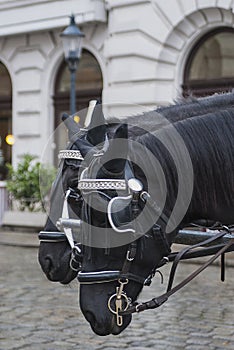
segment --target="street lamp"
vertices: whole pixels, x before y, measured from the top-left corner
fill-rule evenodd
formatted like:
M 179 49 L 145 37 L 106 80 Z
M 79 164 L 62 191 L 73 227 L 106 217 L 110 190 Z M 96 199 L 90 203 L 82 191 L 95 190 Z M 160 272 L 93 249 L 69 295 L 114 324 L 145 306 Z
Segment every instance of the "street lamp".
M 84 35 L 76 25 L 75 23 L 75 19 L 74 15 L 70 15 L 70 24 L 60 35 L 62 39 L 64 51 L 65 59 L 68 64 L 68 67 L 70 71 L 70 113 L 73 115 L 76 111 L 76 75 L 77 65 L 81 56 L 82 48 L 82 42 Z

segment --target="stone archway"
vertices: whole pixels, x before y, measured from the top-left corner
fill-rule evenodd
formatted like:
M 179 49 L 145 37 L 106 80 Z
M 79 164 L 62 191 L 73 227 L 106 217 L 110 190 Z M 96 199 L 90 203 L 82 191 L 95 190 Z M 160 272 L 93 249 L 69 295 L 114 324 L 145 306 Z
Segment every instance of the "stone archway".
M 6 175 L 6 170 L 5 163 L 11 163 L 12 157 L 12 145 L 10 140 L 7 136 L 12 134 L 12 84 L 10 76 L 8 71 L 5 65 L 0 61 L 0 180 L 5 179 Z
M 234 86 L 234 48 L 230 43 L 234 41 L 234 29 L 229 27 L 220 27 L 209 32 L 197 42 L 191 51 L 185 66 L 184 76 L 183 91 L 184 96 L 190 95 L 199 96 L 203 96 L 210 95 L 214 93 L 225 92 L 231 91 Z
M 177 25 L 171 29 L 163 45 L 158 58 L 158 70 L 160 72 L 160 79 L 169 82 L 173 86 L 171 99 L 173 100 L 182 95 L 183 91 L 182 87 L 183 83 L 185 66 L 189 55 L 194 45 L 198 41 L 207 33 L 213 29 L 221 27 L 232 27 L 234 22 L 234 15 L 231 9 L 227 9 L 218 7 L 208 8 L 202 8 L 197 6 L 196 8 L 180 21 L 178 21 Z

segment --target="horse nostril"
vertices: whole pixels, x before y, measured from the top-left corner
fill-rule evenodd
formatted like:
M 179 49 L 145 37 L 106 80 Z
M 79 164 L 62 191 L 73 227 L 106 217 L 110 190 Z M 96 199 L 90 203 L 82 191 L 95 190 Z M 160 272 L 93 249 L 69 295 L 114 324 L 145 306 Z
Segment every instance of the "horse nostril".
M 86 312 L 85 313 L 85 317 L 89 323 L 94 324 L 96 320 L 96 319 L 93 313 L 89 311 L 88 311 Z
M 47 255 L 44 259 L 44 261 L 42 263 L 43 269 L 46 271 L 50 271 L 52 269 L 53 265 L 51 258 L 48 256 Z

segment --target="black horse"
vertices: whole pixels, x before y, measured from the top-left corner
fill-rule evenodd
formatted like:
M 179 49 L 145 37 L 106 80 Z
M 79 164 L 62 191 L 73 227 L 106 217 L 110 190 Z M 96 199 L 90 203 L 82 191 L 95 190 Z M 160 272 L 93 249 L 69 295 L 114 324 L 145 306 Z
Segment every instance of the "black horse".
M 73 140 L 68 147 L 69 155 L 61 158 L 57 175 L 52 187 L 50 200 L 51 204 L 49 213 L 44 230 L 43 241 L 41 241 L 39 252 L 39 261 L 44 272 L 49 280 L 54 281 L 58 281 L 64 284 L 70 283 L 77 275 L 77 266 L 72 270 L 70 263 L 72 250 L 67 238 L 60 234 L 60 231 L 56 225 L 58 220 L 62 216 L 64 197 L 68 188 L 73 190 L 68 199 L 69 203 L 69 214 L 76 213 L 79 217 L 79 196 L 77 196 L 78 174 L 79 170 L 82 169 L 82 163 L 79 154 L 76 153 L 78 148 L 76 144 Z M 95 109 L 96 121 L 94 118 L 89 126 L 89 130 L 85 133 L 80 130 L 80 125 L 74 122 L 72 118 L 63 117 L 69 132 L 69 139 L 78 138 L 85 139 L 94 146 L 102 145 L 105 139 L 106 131 L 106 127 L 104 117 L 100 108 L 98 105 Z M 79 260 L 76 265 L 79 266 Z
M 95 127 L 93 135 L 99 135 L 97 140 L 92 139 L 92 134 L 83 135 L 72 144 L 72 148 L 79 149 L 84 160 L 77 160 L 76 165 L 69 163 L 63 164 L 54 192 L 60 192 L 59 197 L 54 196 L 59 204 L 62 200 L 61 195 L 68 186 L 75 190 L 70 199 L 70 214 L 82 220 L 81 238 L 82 262 L 78 278 L 81 283 L 80 290 L 80 304 L 82 311 L 96 333 L 100 335 L 118 334 L 131 322 L 131 316 L 123 316 L 117 310 L 117 301 L 121 304 L 119 311 L 128 306 L 130 297 L 132 303 L 136 300 L 144 284 L 160 264 L 163 257 L 169 254 L 171 245 L 178 230 L 193 221 L 203 218 L 228 224 L 233 224 L 232 213 L 234 201 L 232 197 L 234 186 L 234 151 L 233 140 L 234 124 L 233 93 L 200 100 L 160 109 L 160 116 L 165 115 L 167 119 L 159 117 L 155 119 L 155 126 L 148 129 L 148 123 L 138 117 L 131 124 L 128 137 L 126 124 L 104 128 L 102 123 Z M 53 243 L 44 241 L 40 243 L 39 260 L 44 271 L 49 279 L 67 283 L 78 274 L 71 269 L 69 264 L 71 249 L 67 241 L 63 238 L 62 242 Z M 54 219 L 60 217 L 62 208 L 53 212 L 52 220 L 48 219 L 45 231 L 52 231 L 52 237 L 57 230 Z M 60 191 L 56 191 L 57 184 L 68 171 L 69 175 L 60 187 Z M 113 138 L 106 142 L 108 133 Z M 153 113 L 146 115 L 151 121 Z M 53 197 L 51 209 L 53 211 Z

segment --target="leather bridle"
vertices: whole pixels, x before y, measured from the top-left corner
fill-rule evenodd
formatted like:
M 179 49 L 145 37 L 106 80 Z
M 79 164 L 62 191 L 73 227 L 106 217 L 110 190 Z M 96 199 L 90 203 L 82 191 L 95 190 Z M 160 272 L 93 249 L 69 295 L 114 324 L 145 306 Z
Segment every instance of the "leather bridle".
M 117 317 L 117 323 L 120 327 L 122 323 L 122 318 L 118 312 L 125 310 L 130 306 L 131 300 L 127 296 L 124 290 L 124 286 L 130 281 L 136 282 L 142 285 L 149 285 L 155 273 L 156 267 L 146 278 L 137 274 L 131 273 L 131 266 L 136 256 L 137 248 L 137 237 L 128 245 L 126 256 L 121 270 L 96 271 L 90 272 L 84 272 L 81 270 L 82 266 L 82 245 L 74 241 L 71 228 L 74 227 L 82 230 L 82 220 L 69 219 L 68 210 L 68 199 L 71 193 L 70 188 L 65 195 L 62 217 L 57 221 L 57 227 L 63 232 L 54 232 L 40 231 L 39 236 L 40 242 L 52 243 L 68 241 L 72 250 L 70 266 L 73 270 L 78 271 L 78 281 L 82 284 L 87 284 L 104 283 L 116 281 L 120 284 L 115 293 L 109 298 L 108 307 Z M 126 195 L 109 197 L 109 202 L 107 212 L 108 220 L 112 230 L 118 233 L 124 234 L 126 232 L 130 232 L 134 235 L 136 232 L 133 227 L 117 226 L 112 216 L 112 206 L 116 205 L 116 200 L 129 201 L 131 205 L 132 218 L 137 217 L 140 207 L 140 202 L 145 205 L 149 203 L 153 210 L 159 210 L 156 204 L 151 199 L 149 194 L 143 190 L 143 186 L 139 180 L 135 179 L 131 166 L 126 161 L 126 166 L 124 170 L 125 175 L 125 179 L 96 179 L 88 178 L 87 174 L 89 169 L 84 169 L 78 183 L 78 189 L 82 195 L 82 191 L 87 193 L 91 196 L 94 190 L 102 196 L 105 191 L 121 192 Z M 152 234 L 161 248 L 166 261 L 170 250 L 168 241 L 160 226 L 156 224 L 151 229 Z M 60 158 L 70 157 L 80 159 L 80 153 L 62 151 L 60 154 Z M 167 221 L 166 216 L 163 220 Z M 82 205 L 85 206 L 85 200 Z M 115 302 L 115 308 L 112 306 Z
M 59 231 L 39 231 L 38 237 L 40 242 L 51 243 L 55 243 L 68 242 L 71 248 L 70 267 L 73 271 L 78 272 L 81 267 L 83 257 L 81 244 L 73 239 L 72 228 L 80 228 L 81 221 L 79 220 L 70 219 L 69 214 L 68 205 L 68 201 L 69 197 L 73 196 L 77 196 L 73 189 L 69 188 L 65 193 L 62 213 L 62 217 L 57 221 L 56 225 Z M 83 158 L 79 150 L 66 149 L 68 150 L 60 150 L 58 157 L 62 162 L 66 159 L 74 159 L 79 161 L 83 161 Z M 56 176 L 62 176 L 62 172 L 61 172 Z M 62 169 L 63 165 L 59 167 Z
M 112 206 L 116 200 L 130 201 L 131 209 L 131 216 L 130 221 L 136 218 L 142 205 L 143 204 L 149 206 L 155 215 L 157 210 L 160 213 L 166 225 L 168 218 L 162 214 L 160 210 L 147 192 L 143 190 L 143 186 L 140 181 L 134 178 L 133 172 L 128 162 L 124 172 L 125 174 L 125 180 L 102 179 L 94 180 L 87 177 L 88 173 L 88 169 L 83 170 L 86 177 L 82 175 L 78 185 L 79 189 L 87 192 L 91 197 L 93 191 L 97 191 L 101 196 L 103 191 L 107 190 L 109 191 L 118 189 L 120 191 L 124 191 L 125 195 L 110 197 L 107 212 L 108 222 L 111 227 L 111 229 L 118 233 L 123 234 L 130 231 L 133 235 L 137 233 L 134 227 L 117 227 L 112 218 Z M 108 307 L 111 312 L 116 315 L 116 322 L 119 327 L 123 324 L 123 320 L 121 312 L 127 312 L 131 304 L 131 300 L 127 295 L 124 288 L 131 280 L 142 285 L 150 285 L 152 279 L 156 271 L 157 266 L 152 270 L 149 276 L 145 277 L 139 275 L 131 272 L 131 266 L 136 257 L 138 241 L 136 237 L 128 246 L 124 262 L 121 270 L 94 271 L 88 272 L 79 271 L 77 277 L 80 284 L 89 284 L 104 283 L 116 281 L 118 284 L 116 291 L 108 300 Z M 164 257 L 164 262 L 168 261 L 167 257 L 170 252 L 170 246 L 166 236 L 161 228 L 158 224 L 154 224 L 150 232 L 161 248 L 160 251 Z

